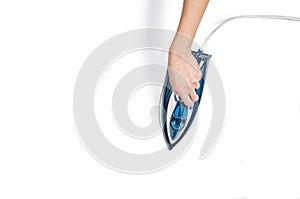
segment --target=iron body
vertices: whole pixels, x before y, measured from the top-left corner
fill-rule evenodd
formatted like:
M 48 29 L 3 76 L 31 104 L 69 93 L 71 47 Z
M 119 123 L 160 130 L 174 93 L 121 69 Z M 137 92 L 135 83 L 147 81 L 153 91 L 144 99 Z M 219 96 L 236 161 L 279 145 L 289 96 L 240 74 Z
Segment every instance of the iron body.
M 193 121 L 198 109 L 201 99 L 205 81 L 206 71 L 211 55 L 205 54 L 200 49 L 197 51 L 192 51 L 192 54 L 196 59 L 202 73 L 202 76 L 199 82 L 201 86 L 195 90 L 199 97 L 198 101 L 196 101 L 192 107 L 187 107 L 183 102 L 180 97 L 175 94 L 174 93 L 170 84 L 168 72 L 166 74 L 164 85 L 161 95 L 161 114 L 160 112 L 161 119 L 161 123 L 165 140 L 168 148 L 170 151 L 177 144 L 178 144 L 187 132 Z

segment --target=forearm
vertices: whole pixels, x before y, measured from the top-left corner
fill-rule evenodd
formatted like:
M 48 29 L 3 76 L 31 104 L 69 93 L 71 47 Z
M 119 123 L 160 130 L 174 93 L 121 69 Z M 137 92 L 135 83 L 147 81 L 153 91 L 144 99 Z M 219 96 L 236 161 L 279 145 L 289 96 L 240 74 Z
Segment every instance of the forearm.
M 181 16 L 177 31 L 177 33 L 172 44 L 171 49 L 178 48 L 178 44 L 181 48 L 185 49 L 186 48 L 190 48 L 196 33 L 199 25 L 203 16 L 209 1 L 210 0 L 184 0 L 184 2 Z
M 180 22 L 178 27 L 177 32 L 181 33 L 190 38 L 194 38 L 198 27 L 201 20 L 203 16 L 209 1 L 210 0 L 184 0 L 184 2 Z

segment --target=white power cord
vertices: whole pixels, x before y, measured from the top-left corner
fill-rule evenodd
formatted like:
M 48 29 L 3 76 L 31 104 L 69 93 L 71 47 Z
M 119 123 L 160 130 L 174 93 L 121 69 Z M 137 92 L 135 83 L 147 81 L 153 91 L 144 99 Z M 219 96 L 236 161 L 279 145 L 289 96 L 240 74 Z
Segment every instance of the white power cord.
M 300 22 L 300 18 L 298 17 L 289 16 L 273 15 L 239 15 L 241 16 L 236 16 L 232 17 L 222 20 L 218 23 L 217 27 L 212 30 L 212 31 L 207 37 L 204 41 L 201 47 L 201 50 L 203 50 L 207 44 L 209 40 L 217 30 L 218 30 L 224 25 L 228 22 L 238 19 L 249 18 L 267 19 L 273 19 L 280 20 L 293 21 Z

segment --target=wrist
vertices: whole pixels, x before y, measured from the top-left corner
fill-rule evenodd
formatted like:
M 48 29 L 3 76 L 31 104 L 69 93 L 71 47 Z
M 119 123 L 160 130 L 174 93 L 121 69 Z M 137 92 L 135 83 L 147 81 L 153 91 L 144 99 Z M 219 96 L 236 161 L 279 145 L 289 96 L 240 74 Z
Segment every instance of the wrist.
M 177 32 L 173 40 L 169 50 L 169 53 L 173 53 L 178 55 L 181 56 L 185 56 L 190 53 L 192 44 L 193 42 L 193 38 L 179 32 Z

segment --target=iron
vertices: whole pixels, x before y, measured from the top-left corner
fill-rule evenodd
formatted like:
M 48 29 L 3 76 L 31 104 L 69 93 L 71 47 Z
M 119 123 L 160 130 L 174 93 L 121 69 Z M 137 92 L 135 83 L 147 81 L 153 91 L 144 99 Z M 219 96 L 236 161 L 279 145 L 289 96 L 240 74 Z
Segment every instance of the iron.
M 199 82 L 201 86 L 197 89 L 194 89 L 199 97 L 198 101 L 196 101 L 192 107 L 187 107 L 183 102 L 181 98 L 173 92 L 169 79 L 168 71 L 167 70 L 166 75 L 160 101 L 161 105 L 161 112 L 160 114 L 161 118 L 161 122 L 163 133 L 168 149 L 172 150 L 176 144 L 177 145 L 187 132 L 193 121 L 198 109 L 201 99 L 204 86 L 206 71 L 211 55 L 206 54 L 200 49 L 197 51 L 191 51 L 193 56 L 195 57 L 202 73 L 202 76 Z

